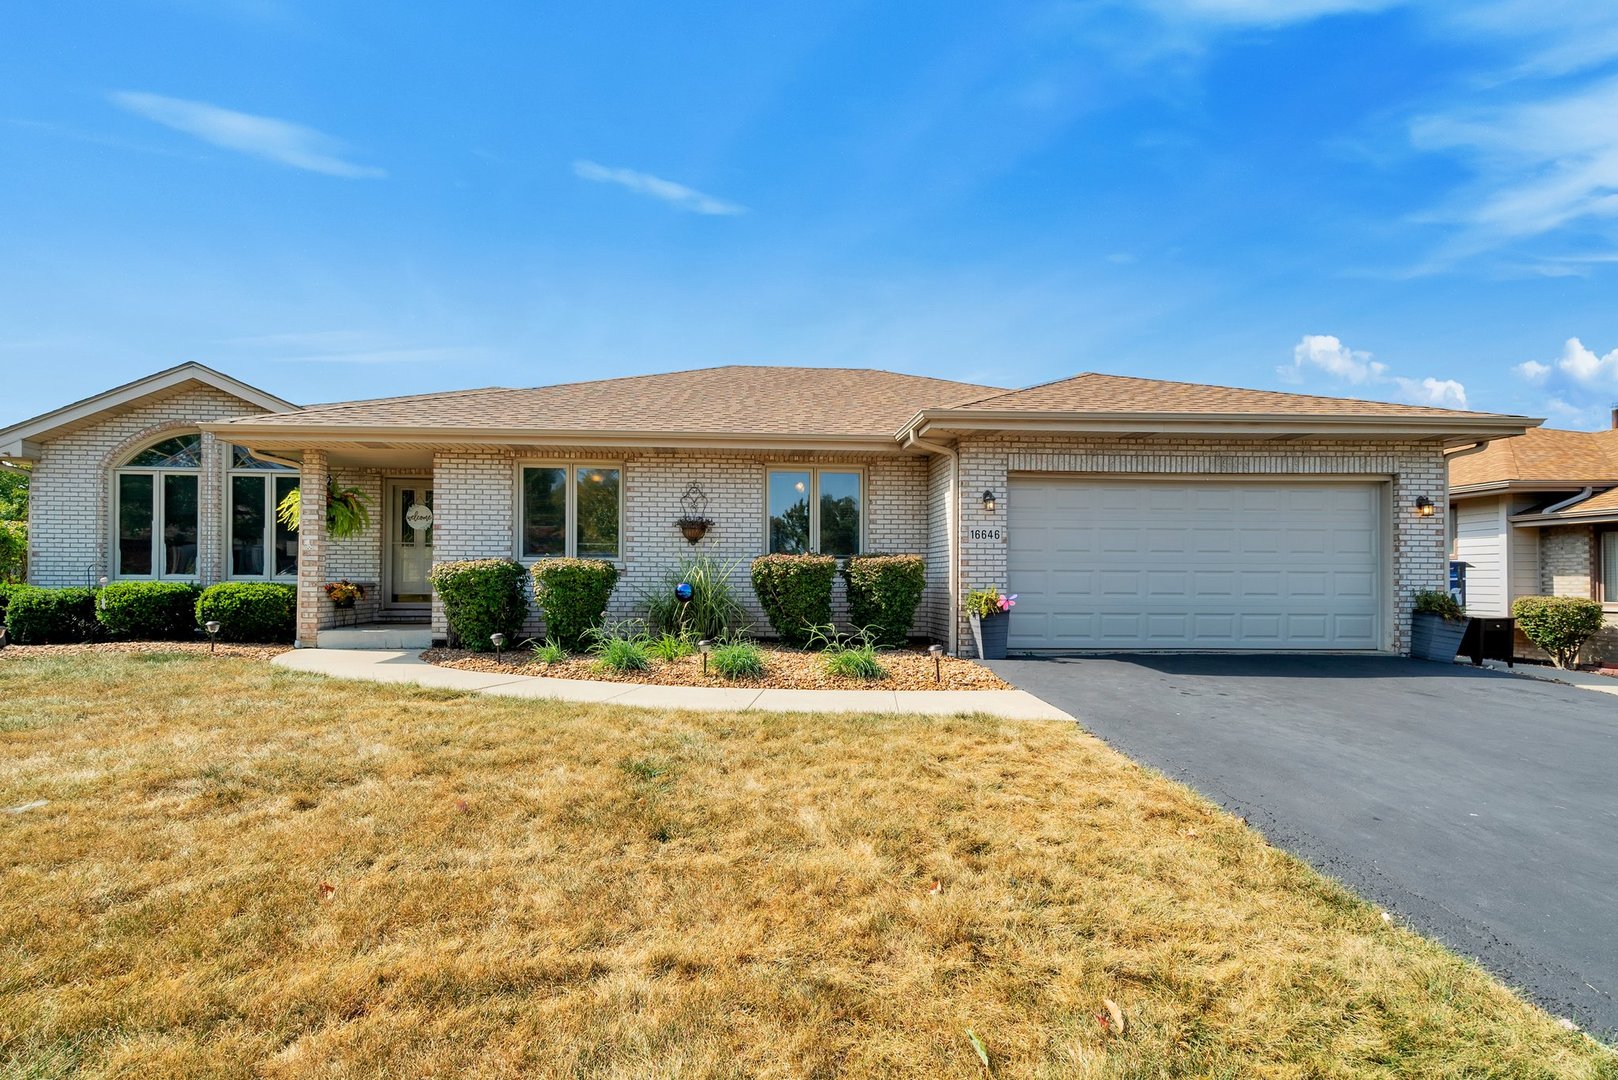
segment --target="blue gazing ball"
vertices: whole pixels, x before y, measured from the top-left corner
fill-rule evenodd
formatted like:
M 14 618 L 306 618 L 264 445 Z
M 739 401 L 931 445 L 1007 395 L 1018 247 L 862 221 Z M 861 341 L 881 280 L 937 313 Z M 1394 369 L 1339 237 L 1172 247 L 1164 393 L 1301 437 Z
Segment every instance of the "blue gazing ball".
M 681 582 L 675 586 L 675 596 L 682 603 L 689 602 L 693 596 L 693 588 L 689 583 Z

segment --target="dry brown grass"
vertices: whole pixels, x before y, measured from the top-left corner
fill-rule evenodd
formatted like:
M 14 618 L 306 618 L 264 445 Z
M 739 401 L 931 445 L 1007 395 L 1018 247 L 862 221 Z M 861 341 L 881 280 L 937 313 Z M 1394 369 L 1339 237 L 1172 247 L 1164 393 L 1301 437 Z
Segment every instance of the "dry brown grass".
M 11 1076 L 980 1076 L 967 1028 L 981 1036 L 999 1077 L 1615 1076 L 1610 1053 L 1522 1003 L 1476 968 L 1395 926 L 1177 786 L 1144 771 L 1065 724 L 989 720 L 669 713 L 477 697 L 302 677 L 239 659 L 96 655 L 0 665 L 0 808 L 45 799 L 48 806 L 0 818 L 0 1074 Z M 1128 1027 L 1115 1037 L 1095 1019 L 1107 997 L 1120 1005 Z

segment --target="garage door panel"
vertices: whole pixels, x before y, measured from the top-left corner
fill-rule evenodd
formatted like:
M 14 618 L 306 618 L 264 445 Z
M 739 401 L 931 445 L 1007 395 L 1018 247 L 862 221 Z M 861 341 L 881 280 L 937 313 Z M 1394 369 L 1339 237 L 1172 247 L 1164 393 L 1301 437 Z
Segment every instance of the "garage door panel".
M 1379 647 L 1380 493 L 1376 484 L 1104 481 L 1014 476 L 1009 491 L 1008 585 L 1021 598 L 1012 620 L 1012 646 L 1019 648 L 1373 649 Z

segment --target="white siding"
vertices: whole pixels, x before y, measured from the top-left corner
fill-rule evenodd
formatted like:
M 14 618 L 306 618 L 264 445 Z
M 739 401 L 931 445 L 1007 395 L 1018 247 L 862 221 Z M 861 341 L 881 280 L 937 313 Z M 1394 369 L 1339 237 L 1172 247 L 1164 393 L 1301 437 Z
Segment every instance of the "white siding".
M 1500 498 L 1481 498 L 1456 503 L 1457 527 L 1456 558 L 1466 564 L 1466 604 L 1469 613 L 1478 616 L 1507 615 L 1509 606 L 1506 587 L 1506 546 L 1504 509 Z
M 1509 557 L 1509 592 L 1505 602 L 1509 612 L 1510 603 L 1519 597 L 1539 594 L 1540 580 L 1540 554 L 1539 547 L 1541 530 L 1537 528 L 1508 527 Z M 1535 499 L 1527 497 L 1518 497 L 1511 505 L 1512 514 L 1535 505 Z

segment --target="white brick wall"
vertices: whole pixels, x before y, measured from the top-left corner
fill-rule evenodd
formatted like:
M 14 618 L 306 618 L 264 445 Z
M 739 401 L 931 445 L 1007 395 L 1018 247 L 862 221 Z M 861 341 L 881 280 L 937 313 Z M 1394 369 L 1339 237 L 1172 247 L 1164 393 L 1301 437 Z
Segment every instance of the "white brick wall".
M 664 574 L 688 554 L 706 554 L 722 562 L 737 562 L 731 580 L 756 633 L 771 633 L 750 584 L 750 561 L 765 550 L 765 477 L 771 465 L 858 466 L 865 470 L 866 551 L 927 553 L 927 459 L 913 456 L 752 454 L 711 451 L 639 450 L 628 452 L 580 447 L 545 451 L 543 457 L 497 452 L 439 452 L 434 467 L 436 561 L 513 555 L 516 549 L 515 504 L 521 463 L 614 462 L 623 468 L 624 508 L 619 580 L 609 610 L 617 618 L 644 615 L 644 595 L 661 587 Z M 683 512 L 681 497 L 692 481 L 701 484 L 708 499 L 706 513 L 715 523 L 699 544 L 688 544 L 673 523 Z M 435 603 L 433 622 L 435 635 L 447 630 L 440 607 Z M 835 592 L 835 610 L 841 618 L 845 608 L 840 579 Z M 529 623 L 528 633 L 543 632 L 536 615 Z
M 961 490 L 966 493 L 961 511 L 961 594 L 987 586 L 1006 588 L 1006 541 L 970 540 L 973 526 L 1004 526 L 1011 508 L 1007 480 L 1009 472 L 1055 472 L 1079 474 L 1295 475 L 1391 477 L 1394 527 L 1390 601 L 1394 615 L 1390 644 L 1395 651 L 1407 651 L 1413 595 L 1420 590 L 1444 588 L 1447 582 L 1446 477 L 1442 451 L 1434 444 L 1373 441 L 1308 442 L 1281 449 L 1270 441 L 1203 438 L 1132 442 L 1100 437 L 998 435 L 961 440 Z M 1425 494 L 1440 510 L 1426 519 L 1413 513 L 1414 502 Z M 986 489 L 997 494 L 997 507 L 991 516 L 975 496 Z M 962 652 L 971 652 L 971 635 L 963 612 L 958 627 Z
M 196 387 L 127 409 L 46 443 L 31 479 L 29 581 L 37 585 L 58 586 L 93 584 L 101 575 L 110 575 L 112 471 L 148 443 L 197 430 L 197 424 L 263 412 L 259 408 L 212 387 Z M 222 499 L 228 447 L 205 435 L 203 442 L 203 467 L 199 479 L 199 576 L 206 585 L 218 580 L 225 564 Z

